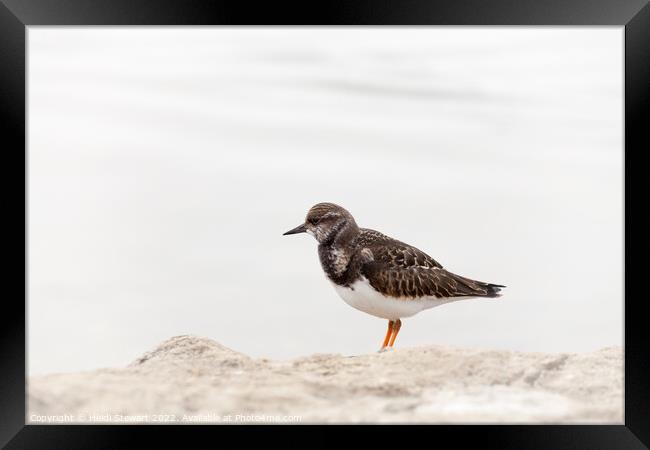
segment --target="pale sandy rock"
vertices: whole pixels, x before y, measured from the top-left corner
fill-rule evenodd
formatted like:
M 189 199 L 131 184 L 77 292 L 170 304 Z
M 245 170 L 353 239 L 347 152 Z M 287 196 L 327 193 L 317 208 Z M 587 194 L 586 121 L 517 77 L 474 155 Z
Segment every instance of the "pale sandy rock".
M 81 423 L 168 422 L 204 423 L 221 422 L 347 422 L 512 423 L 623 423 L 623 355 L 621 348 L 609 348 L 586 354 L 556 354 L 477 350 L 435 346 L 396 349 L 387 352 L 348 357 L 336 354 L 321 354 L 285 361 L 251 358 L 205 338 L 177 335 L 124 368 L 32 377 L 29 381 L 28 422 L 35 423 L 48 421 Z

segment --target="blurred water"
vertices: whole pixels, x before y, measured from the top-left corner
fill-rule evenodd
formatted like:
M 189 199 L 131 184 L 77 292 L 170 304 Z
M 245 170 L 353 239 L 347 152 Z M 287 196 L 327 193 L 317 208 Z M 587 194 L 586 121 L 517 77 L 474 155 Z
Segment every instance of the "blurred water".
M 509 286 L 499 301 L 466 301 L 429 310 L 405 321 L 397 345 L 443 344 L 519 350 L 580 351 L 622 344 L 623 28 L 613 28 L 153 28 L 65 28 L 29 27 L 29 209 L 29 255 L 28 346 L 30 374 L 126 364 L 164 339 L 177 334 L 201 334 L 250 355 L 282 358 L 319 352 L 362 353 L 377 350 L 387 324 L 348 307 L 326 281 L 318 263 L 315 241 L 307 235 L 284 237 L 280 234 L 300 223 L 311 204 L 330 200 L 350 209 L 361 226 L 374 228 L 422 248 L 453 272 Z

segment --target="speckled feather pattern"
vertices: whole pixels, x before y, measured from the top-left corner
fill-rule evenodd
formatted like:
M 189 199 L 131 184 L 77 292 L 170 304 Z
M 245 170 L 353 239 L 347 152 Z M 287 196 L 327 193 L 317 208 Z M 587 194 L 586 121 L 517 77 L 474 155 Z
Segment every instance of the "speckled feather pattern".
M 385 296 L 404 300 L 428 297 L 442 298 L 465 297 L 497 297 L 502 286 L 474 280 L 457 275 L 448 271 L 438 262 L 421 250 L 371 229 L 359 228 L 351 215 L 345 209 L 333 204 L 325 203 L 317 205 L 308 212 L 307 222 L 314 225 L 313 233 L 319 241 L 318 251 L 321 264 L 328 278 L 338 286 L 350 287 L 357 281 L 365 277 L 374 289 Z

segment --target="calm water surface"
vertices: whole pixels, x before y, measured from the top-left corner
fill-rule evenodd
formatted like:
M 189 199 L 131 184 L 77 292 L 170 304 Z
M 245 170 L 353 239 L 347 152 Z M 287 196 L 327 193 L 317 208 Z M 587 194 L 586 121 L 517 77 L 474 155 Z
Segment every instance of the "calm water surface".
M 585 351 L 622 344 L 622 138 L 622 28 L 439 28 L 313 29 L 51 28 L 29 27 L 29 370 L 31 374 L 124 365 L 171 335 L 200 334 L 249 355 L 282 358 L 329 351 L 351 355 L 375 351 L 383 339 L 386 323 L 348 307 L 336 294 L 319 268 L 315 241 L 307 235 L 283 237 L 281 233 L 301 223 L 309 206 L 320 201 L 338 202 L 352 212 L 361 226 L 377 229 L 425 250 L 449 269 L 463 275 L 509 286 L 499 301 L 472 300 L 439 307 L 405 320 L 398 346 L 437 344 L 533 351 Z

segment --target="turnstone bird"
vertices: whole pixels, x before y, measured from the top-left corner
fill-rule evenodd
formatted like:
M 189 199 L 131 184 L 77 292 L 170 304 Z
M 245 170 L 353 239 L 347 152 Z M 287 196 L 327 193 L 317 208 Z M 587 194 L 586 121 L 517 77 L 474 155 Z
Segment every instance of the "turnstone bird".
M 342 299 L 351 306 L 366 313 L 388 320 L 388 329 L 380 351 L 392 346 L 401 327 L 401 318 L 412 316 L 423 310 L 462 299 L 478 297 L 499 297 L 501 288 L 506 286 L 468 279 L 450 272 L 428 255 L 412 246 L 389 237 L 377 231 L 359 227 L 350 213 L 345 209 L 333 203 L 320 203 L 313 206 L 308 212 L 304 223 L 283 234 L 288 235 L 306 232 L 318 240 L 318 254 L 324 272 Z

